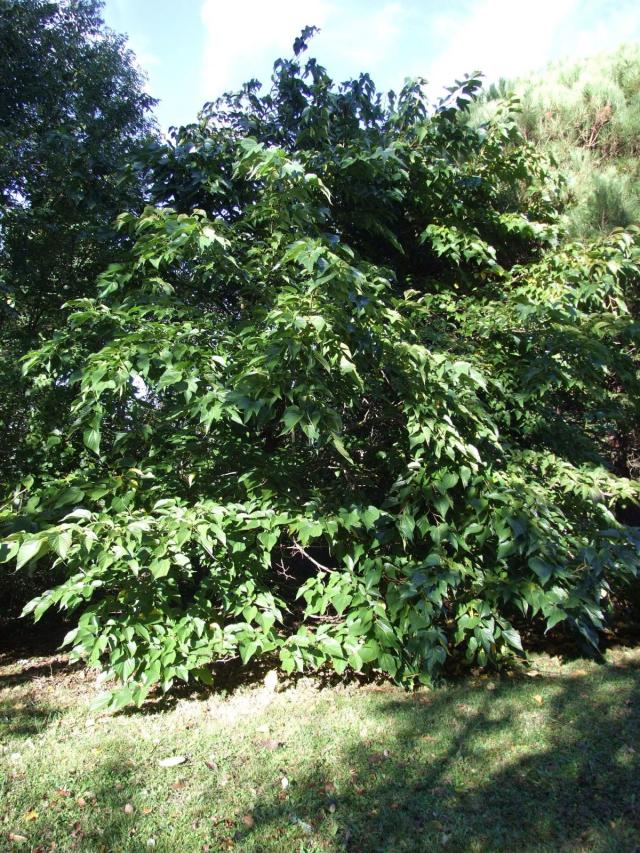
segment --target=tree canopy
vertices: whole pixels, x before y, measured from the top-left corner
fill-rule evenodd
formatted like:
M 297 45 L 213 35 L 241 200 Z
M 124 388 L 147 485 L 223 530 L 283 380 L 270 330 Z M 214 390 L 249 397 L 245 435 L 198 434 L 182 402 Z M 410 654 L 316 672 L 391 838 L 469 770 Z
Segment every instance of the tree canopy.
M 50 334 L 65 321 L 61 306 L 70 299 L 93 293 L 97 274 L 114 258 L 118 238 L 112 224 L 117 214 L 142 204 L 143 185 L 133 170 L 126 171 L 127 156 L 154 130 L 148 111 L 155 101 L 144 93 L 144 82 L 123 37 L 106 30 L 100 16 L 101 4 L 95 0 L 52 2 L 48 0 L 20 0 L 0 5 L 0 346 L 2 353 L 1 379 L 4 393 L 0 408 L 0 430 L 3 436 L 0 458 L 1 480 L 25 473 L 22 454 L 26 425 L 32 414 L 18 360 L 42 337 Z
M 135 169 L 148 177 L 146 208 L 119 214 L 120 254 L 99 276 L 95 290 L 67 302 L 65 321 L 23 360 L 24 373 L 50 409 L 31 420 L 24 441 L 32 456 L 27 477 L 14 484 L 1 518 L 5 531 L 1 557 L 22 571 L 43 560 L 61 580 L 25 608 L 38 618 L 52 605 L 78 614 L 67 640 L 74 654 L 104 665 L 122 684 L 105 703 L 141 702 L 156 684 L 167 690 L 177 680 L 210 680 L 210 662 L 275 653 L 286 672 L 329 664 L 336 670 L 374 668 L 407 684 L 432 681 L 454 650 L 482 666 L 522 654 L 520 627 L 528 620 L 568 625 L 595 646 L 611 596 L 637 576 L 640 536 L 624 516 L 640 492 L 621 461 L 626 432 L 638 419 L 637 321 L 635 311 L 640 256 L 636 231 L 616 231 L 594 244 L 565 241 L 559 219 L 561 198 L 547 160 L 518 129 L 518 103 L 506 99 L 480 127 L 469 122 L 469 109 L 480 94 L 480 80 L 465 77 L 434 107 L 426 101 L 421 80 L 408 81 L 399 93 L 380 94 L 367 74 L 338 85 L 306 51 L 310 28 L 294 44 L 294 58 L 276 61 L 271 86 L 264 94 L 255 82 L 204 107 L 196 122 L 137 152 Z M 53 422 L 51 399 L 69 407 Z

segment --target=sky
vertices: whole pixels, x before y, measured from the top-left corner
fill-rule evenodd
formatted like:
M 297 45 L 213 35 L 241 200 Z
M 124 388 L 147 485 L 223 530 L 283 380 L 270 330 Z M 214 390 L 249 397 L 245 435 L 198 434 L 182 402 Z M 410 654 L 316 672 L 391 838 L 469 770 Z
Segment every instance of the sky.
M 310 51 L 338 81 L 367 70 L 381 90 L 400 89 L 406 77 L 422 76 L 428 79 L 433 96 L 465 74 L 481 70 L 489 83 L 502 77 L 510 78 L 544 67 L 548 62 L 567 57 L 576 57 L 611 49 L 625 41 L 640 41 L 640 5 L 637 0 L 405 0 L 105 0 L 104 17 L 108 27 L 129 36 L 129 44 L 148 77 L 148 92 L 160 100 L 155 112 L 162 128 L 194 121 L 203 104 L 255 77 L 268 85 L 274 59 L 292 54 L 291 43 L 305 25 L 316 25 L 322 30 L 313 40 Z

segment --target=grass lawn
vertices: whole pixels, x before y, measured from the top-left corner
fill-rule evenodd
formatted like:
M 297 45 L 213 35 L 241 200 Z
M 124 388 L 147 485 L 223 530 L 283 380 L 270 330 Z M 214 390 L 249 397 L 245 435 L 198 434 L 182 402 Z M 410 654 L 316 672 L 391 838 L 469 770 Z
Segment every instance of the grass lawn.
M 440 689 L 409 694 L 387 685 L 324 687 L 306 678 L 273 691 L 262 685 L 215 694 L 178 698 L 171 704 L 150 703 L 142 711 L 94 716 L 88 708 L 99 691 L 93 674 L 66 667 L 63 658 L 32 658 L 0 666 L 0 849 L 28 851 L 247 851 L 485 851 L 631 851 L 640 849 L 640 648 L 609 651 L 606 664 L 535 657 L 533 674 L 461 679 Z M 186 759 L 173 767 L 160 765 L 167 758 Z

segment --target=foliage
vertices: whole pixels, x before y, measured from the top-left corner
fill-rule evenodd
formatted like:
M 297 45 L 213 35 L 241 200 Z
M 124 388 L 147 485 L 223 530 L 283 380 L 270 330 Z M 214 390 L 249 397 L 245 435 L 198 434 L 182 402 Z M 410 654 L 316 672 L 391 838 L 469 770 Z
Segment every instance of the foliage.
M 41 429 L 46 435 L 52 423 L 59 422 L 68 404 L 66 390 L 60 387 L 43 392 L 38 401 L 21 377 L 19 358 L 66 321 L 62 306 L 67 300 L 94 293 L 95 277 L 114 256 L 118 242 L 111 224 L 118 212 L 141 204 L 142 186 L 138 176 L 124 169 L 129 152 L 152 130 L 146 112 L 154 102 L 143 91 L 143 81 L 122 38 L 105 29 L 100 18 L 101 4 L 95 0 L 51 2 L 44 0 L 6 0 L 0 6 L 0 340 L 3 398 L 0 408 L 0 429 L 3 439 L 0 451 L 0 480 L 6 482 L 28 472 L 34 464 L 47 464 L 32 442 L 26 453 L 25 434 L 36 429 L 33 419 L 46 420 Z
M 271 90 L 261 96 L 256 83 L 205 107 L 198 121 L 139 155 L 138 168 L 151 174 L 151 204 L 141 213 L 124 212 L 117 222 L 131 249 L 100 276 L 96 296 L 73 300 L 67 323 L 26 358 L 23 366 L 37 390 L 64 389 L 71 415 L 46 438 L 46 457 L 6 504 L 3 557 L 21 570 L 48 559 L 64 579 L 26 607 L 37 618 L 53 605 L 79 614 L 67 640 L 76 655 L 104 664 L 123 684 L 107 703 L 142 702 L 154 685 L 210 678 L 209 662 L 276 652 L 286 672 L 329 664 L 336 670 L 374 668 L 406 684 L 433 680 L 454 648 L 482 666 L 523 652 L 518 626 L 524 618 L 571 626 L 595 646 L 611 590 L 637 575 L 639 531 L 621 522 L 621 508 L 638 500 L 638 483 L 613 474 L 616 441 L 638 419 L 637 326 L 626 304 L 640 269 L 636 234 L 618 231 L 595 245 L 560 244 L 556 188 L 543 157 L 520 135 L 514 103 L 506 101 L 487 123 L 474 129 L 466 115 L 481 86 L 474 77 L 455 84 L 449 97 L 430 110 L 418 80 L 383 99 L 367 75 L 336 86 L 315 60 L 300 60 L 310 29 L 296 42 L 296 58 L 276 62 Z
M 622 46 L 613 52 L 553 64 L 542 73 L 489 88 L 487 104 L 479 110 L 481 117 L 491 111 L 492 99 L 501 99 L 507 91 L 514 91 L 521 100 L 520 126 L 525 136 L 541 146 L 555 158 L 561 171 L 568 177 L 571 200 L 567 218 L 568 227 L 574 236 L 591 236 L 608 233 L 613 227 L 626 227 L 640 221 L 640 173 L 638 169 L 640 150 L 640 46 L 631 44 Z

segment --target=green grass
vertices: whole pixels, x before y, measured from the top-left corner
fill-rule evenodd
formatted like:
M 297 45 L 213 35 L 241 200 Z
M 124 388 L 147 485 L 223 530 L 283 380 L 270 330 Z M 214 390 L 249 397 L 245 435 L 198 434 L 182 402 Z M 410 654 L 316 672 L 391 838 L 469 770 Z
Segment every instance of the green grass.
M 239 689 L 230 694 L 178 699 L 172 706 L 151 705 L 144 711 L 94 718 L 88 709 L 98 690 L 90 673 L 50 669 L 43 661 L 0 668 L 1 786 L 0 849 L 48 851 L 280 851 L 484 851 L 632 851 L 640 841 L 640 651 L 624 650 L 609 655 L 604 665 L 579 660 L 565 665 L 555 658 L 536 658 L 538 676 L 462 679 L 439 690 L 409 694 L 389 686 L 321 688 L 306 679 L 275 693 L 261 687 Z M 175 755 L 187 756 L 184 765 L 162 768 L 158 760 Z

